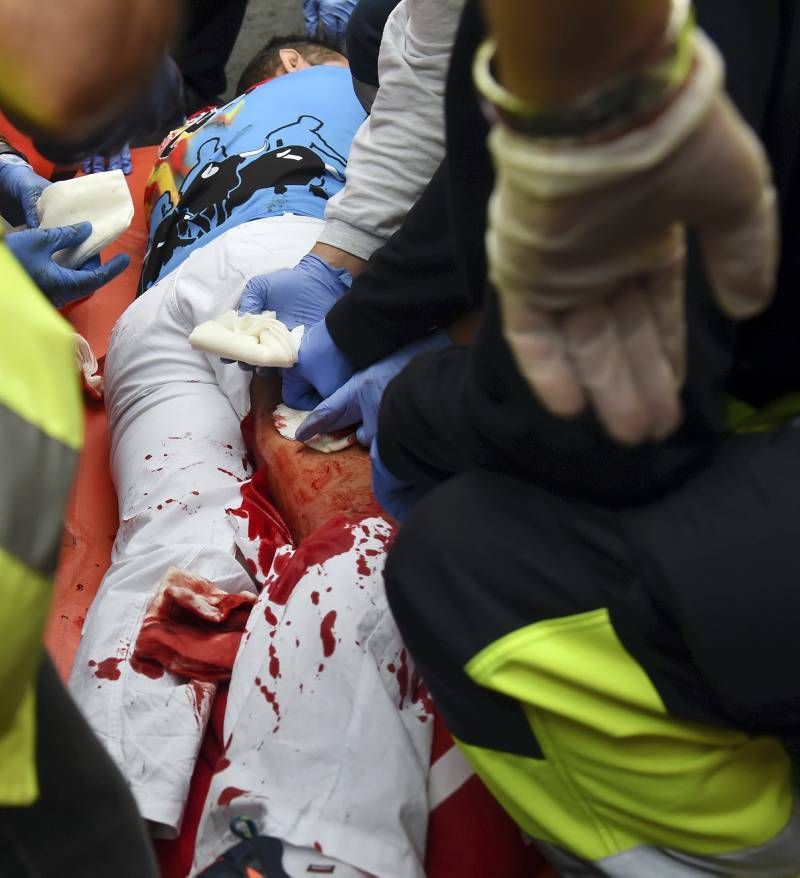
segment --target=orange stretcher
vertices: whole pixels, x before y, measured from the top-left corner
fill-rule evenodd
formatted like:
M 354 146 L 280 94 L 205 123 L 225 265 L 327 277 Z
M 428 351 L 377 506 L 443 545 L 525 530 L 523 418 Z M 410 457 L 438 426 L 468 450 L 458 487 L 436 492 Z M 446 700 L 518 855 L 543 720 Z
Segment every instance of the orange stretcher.
M 63 677 L 68 676 L 77 648 L 84 619 L 110 561 L 110 555 L 118 524 L 117 502 L 108 466 L 109 445 L 106 416 L 102 403 L 86 401 L 86 436 L 66 517 L 62 549 L 45 643 Z M 328 457 L 278 436 L 270 415 L 276 401 L 274 388 L 254 382 L 254 400 L 249 447 L 265 477 L 274 500 L 297 544 L 335 515 L 364 516 L 379 512 L 370 489 L 370 468 L 367 453 L 355 448 Z M 522 842 L 520 832 L 475 777 L 452 796 L 447 807 L 438 807 L 431 815 L 426 870 L 430 878 L 555 878 L 533 847 Z M 157 150 L 153 147 L 133 150 L 133 172 L 128 180 L 137 210 L 131 227 L 103 254 L 104 261 L 121 251 L 131 255 L 131 267 L 96 295 L 65 310 L 65 316 L 89 342 L 100 361 L 105 355 L 112 326 L 134 298 L 147 238 L 143 207 L 144 188 Z M 222 752 L 222 727 L 227 689 L 222 685 L 218 694 L 195 772 L 181 836 L 175 841 L 157 843 L 163 878 L 185 878 L 189 871 L 197 828 L 213 770 Z M 0 118 L 0 130 L 30 157 L 39 174 L 50 177 L 54 166 L 38 156 L 30 143 Z M 453 746 L 445 727 L 437 723 L 433 757 Z

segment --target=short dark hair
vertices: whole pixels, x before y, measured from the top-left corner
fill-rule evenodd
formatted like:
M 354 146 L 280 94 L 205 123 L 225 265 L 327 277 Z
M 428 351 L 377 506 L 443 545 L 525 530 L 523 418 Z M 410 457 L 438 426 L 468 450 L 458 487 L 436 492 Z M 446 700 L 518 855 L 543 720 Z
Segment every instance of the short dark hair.
M 237 87 L 237 93 L 242 94 L 256 84 L 276 75 L 280 67 L 280 58 L 279 53 L 281 49 L 293 49 L 299 52 L 308 63 L 314 65 L 324 64 L 343 54 L 333 42 L 297 34 L 273 37 L 251 60 L 240 77 Z

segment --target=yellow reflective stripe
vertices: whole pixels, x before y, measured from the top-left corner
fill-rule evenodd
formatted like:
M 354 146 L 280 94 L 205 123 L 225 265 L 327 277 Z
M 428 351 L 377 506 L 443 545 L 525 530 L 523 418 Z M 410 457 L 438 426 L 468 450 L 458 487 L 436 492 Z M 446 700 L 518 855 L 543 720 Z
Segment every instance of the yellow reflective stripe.
M 775 400 L 758 410 L 746 403 L 731 397 L 726 397 L 726 419 L 728 430 L 736 434 L 747 434 L 768 432 L 778 428 L 790 422 L 800 416 L 800 393 L 792 393 Z
M 0 240 L 0 377 L 0 402 L 53 438 L 76 450 L 80 446 L 83 434 L 83 412 L 74 349 L 74 332 L 39 291 Z M 6 460 L 2 465 L 13 465 L 13 461 Z
M 35 763 L 35 708 L 34 690 L 36 674 L 42 653 L 42 637 L 50 601 L 51 589 L 49 580 L 37 574 L 0 547 L 0 683 L 0 805 L 24 805 L 33 802 L 37 793 Z
M 536 760 L 459 744 L 496 797 L 531 836 L 563 847 L 588 860 L 598 861 L 644 844 L 702 855 L 722 854 L 759 846 L 778 835 L 789 819 L 793 805 L 791 764 L 781 744 L 770 738 L 752 739 L 741 733 L 671 718 L 647 675 L 619 641 L 606 609 L 542 622 L 514 632 L 487 647 L 466 665 L 467 674 L 478 684 L 520 701 L 545 758 Z

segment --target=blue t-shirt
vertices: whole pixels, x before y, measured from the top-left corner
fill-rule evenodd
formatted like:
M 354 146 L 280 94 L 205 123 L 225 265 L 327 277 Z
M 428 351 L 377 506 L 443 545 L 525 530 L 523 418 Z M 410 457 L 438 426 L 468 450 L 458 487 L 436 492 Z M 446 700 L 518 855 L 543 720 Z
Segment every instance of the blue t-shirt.
M 351 75 L 348 68 L 323 65 L 268 80 L 222 107 L 210 109 L 190 119 L 183 128 L 171 133 L 162 144 L 144 196 L 148 220 L 148 246 L 140 281 L 140 293 L 181 264 L 194 249 L 205 244 L 225 231 L 247 221 L 287 213 L 323 218 L 327 199 L 343 187 L 351 141 L 366 115 L 353 91 Z

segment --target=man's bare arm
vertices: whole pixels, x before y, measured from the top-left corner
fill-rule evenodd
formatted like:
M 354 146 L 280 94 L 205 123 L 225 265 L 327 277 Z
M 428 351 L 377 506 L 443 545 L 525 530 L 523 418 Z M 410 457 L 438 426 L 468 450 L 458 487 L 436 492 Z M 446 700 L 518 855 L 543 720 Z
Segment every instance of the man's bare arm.
M 517 96 L 540 106 L 549 106 L 570 100 L 596 87 L 617 73 L 636 66 L 662 39 L 670 13 L 670 0 L 506 0 L 482 0 L 487 20 L 498 47 L 499 77 L 506 88 Z
M 123 3 L 104 0 L 72 0 L 65 2 L 31 3 L 24 0 L 0 0 L 0 105 L 34 133 L 57 136 L 66 133 L 76 138 L 95 130 L 132 101 L 137 92 L 152 74 L 176 29 L 178 18 L 178 0 L 127 0 Z

